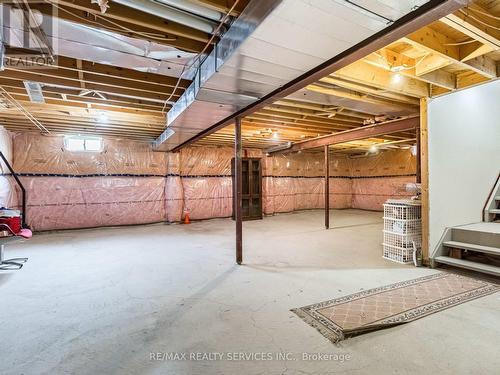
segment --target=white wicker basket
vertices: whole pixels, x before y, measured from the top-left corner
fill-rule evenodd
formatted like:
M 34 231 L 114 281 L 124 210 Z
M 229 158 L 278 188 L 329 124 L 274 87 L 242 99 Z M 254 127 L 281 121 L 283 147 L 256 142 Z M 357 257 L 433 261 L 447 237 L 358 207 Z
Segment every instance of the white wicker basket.
M 413 262 L 413 254 L 416 249 L 421 250 L 421 209 L 420 202 L 408 200 L 388 200 L 384 205 L 384 225 L 383 258 L 400 263 L 404 264 Z

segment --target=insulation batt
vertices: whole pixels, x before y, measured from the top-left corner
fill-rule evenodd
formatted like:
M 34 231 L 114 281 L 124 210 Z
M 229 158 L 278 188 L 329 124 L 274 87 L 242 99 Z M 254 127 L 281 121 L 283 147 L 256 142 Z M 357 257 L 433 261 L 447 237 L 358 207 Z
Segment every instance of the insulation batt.
M 231 161 L 235 151 L 230 147 L 187 147 L 176 153 L 153 152 L 147 143 L 129 140 L 104 138 L 104 150 L 98 153 L 70 152 L 64 149 L 64 138 L 60 136 L 44 136 L 33 133 L 19 133 L 12 136 L 5 131 L 0 133 L 0 145 L 4 151 L 13 146 L 14 169 L 20 174 L 27 189 L 28 205 L 28 223 L 36 230 L 94 227 L 98 226 L 181 221 L 187 212 L 193 220 L 232 216 L 232 194 Z M 330 167 L 330 207 L 335 208 L 354 208 L 381 210 L 383 202 L 388 198 L 410 196 L 404 189 L 404 183 L 415 182 L 415 159 L 408 150 L 393 150 L 369 157 L 353 159 L 342 156 L 332 156 Z M 310 153 L 280 154 L 266 157 L 261 150 L 245 149 L 244 156 L 262 158 L 263 208 L 265 215 L 324 207 L 324 169 L 322 153 Z M 6 183 L 10 177 L 0 176 L 0 198 L 14 202 L 12 190 Z

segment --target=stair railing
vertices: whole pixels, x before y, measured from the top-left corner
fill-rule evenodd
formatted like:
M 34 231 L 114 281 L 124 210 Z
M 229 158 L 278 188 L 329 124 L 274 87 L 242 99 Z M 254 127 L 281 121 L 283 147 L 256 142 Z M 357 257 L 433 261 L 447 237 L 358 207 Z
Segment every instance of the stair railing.
M 26 208 L 26 191 L 18 176 L 4 155 L 0 150 L 0 156 L 3 161 L 9 170 L 11 174 L 14 178 L 17 184 L 20 188 L 22 193 L 22 227 L 25 228 L 27 227 L 26 222 L 26 217 L 27 213 Z
M 496 202 L 495 198 L 499 193 L 500 195 L 500 172 L 495 183 L 492 188 L 483 208 L 483 221 L 488 222 L 492 221 L 494 216 L 488 210 L 492 209 L 496 208 Z

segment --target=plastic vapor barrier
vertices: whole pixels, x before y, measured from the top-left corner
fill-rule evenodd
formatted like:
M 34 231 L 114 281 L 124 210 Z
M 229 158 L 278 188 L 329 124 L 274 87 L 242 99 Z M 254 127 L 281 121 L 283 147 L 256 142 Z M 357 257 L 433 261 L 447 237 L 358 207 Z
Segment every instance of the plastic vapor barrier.
M 192 220 L 231 216 L 233 193 L 231 173 L 231 160 L 234 155 L 233 147 L 187 147 L 176 153 L 153 152 L 147 143 L 128 140 L 104 138 L 104 149 L 100 152 L 71 152 L 64 149 L 64 137 L 25 133 L 16 134 L 13 138 L 4 130 L 0 129 L 0 146 L 8 154 L 13 147 L 13 163 L 27 189 L 28 205 L 28 223 L 35 230 L 44 230 L 162 222 L 180 222 L 187 213 Z M 406 182 L 415 182 L 415 157 L 407 150 L 394 150 L 364 157 L 331 156 L 330 171 L 330 208 L 352 208 L 381 210 L 383 202 L 388 198 L 410 196 L 403 187 Z M 324 154 L 307 152 L 266 156 L 261 150 L 249 149 L 243 151 L 243 157 L 260 157 L 262 161 L 263 212 L 268 215 L 299 210 L 324 208 Z M 16 195 L 7 176 L 0 176 L 0 198 L 4 201 L 16 202 Z
M 35 230 L 48 230 L 160 222 L 165 220 L 166 214 L 165 188 L 166 162 L 166 154 L 152 152 L 148 144 L 135 141 L 105 138 L 102 152 L 71 152 L 64 149 L 64 136 L 43 136 L 31 133 L 21 133 L 14 136 L 14 169 L 19 173 L 27 191 L 27 210 L 28 224 Z
M 165 179 L 161 177 L 135 178 L 127 177 L 88 177 L 84 178 L 52 177 L 20 177 L 28 192 L 28 215 L 29 225 L 36 230 L 65 229 L 117 225 L 151 223 L 163 221 L 165 217 Z

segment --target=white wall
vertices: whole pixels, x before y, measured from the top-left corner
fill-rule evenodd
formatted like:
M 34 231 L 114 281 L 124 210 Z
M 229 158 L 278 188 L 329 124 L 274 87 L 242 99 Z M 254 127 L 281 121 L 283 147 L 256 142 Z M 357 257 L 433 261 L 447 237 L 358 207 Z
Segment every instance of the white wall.
M 429 147 L 429 158 L 430 252 L 432 256 L 445 227 L 482 221 L 482 210 L 489 193 L 500 171 L 500 80 L 460 91 L 431 100 L 428 107 Z

